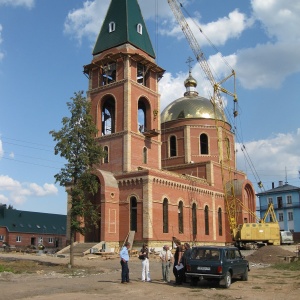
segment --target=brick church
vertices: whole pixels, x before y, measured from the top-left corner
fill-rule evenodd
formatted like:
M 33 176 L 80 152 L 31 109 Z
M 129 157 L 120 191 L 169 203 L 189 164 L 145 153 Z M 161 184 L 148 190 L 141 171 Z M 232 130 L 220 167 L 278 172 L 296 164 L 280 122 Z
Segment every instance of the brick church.
M 171 242 L 173 237 L 192 243 L 201 244 L 223 244 L 232 242 L 224 194 L 229 181 L 234 182 L 235 195 L 247 209 L 255 212 L 255 192 L 253 186 L 244 173 L 236 169 L 235 148 L 235 139 L 231 127 L 220 108 L 214 108 L 211 102 L 197 93 L 197 82 L 190 73 L 184 83 L 187 91 L 161 111 L 158 84 L 165 70 L 156 64 L 155 55 L 139 5 L 137 0 L 112 0 L 95 44 L 91 63 L 84 66 L 84 73 L 89 77 L 89 82 L 87 95 L 92 104 L 92 114 L 98 129 L 97 140 L 107 154 L 99 166 L 97 175 L 101 188 L 93 200 L 98 206 L 101 217 L 98 228 L 94 228 L 84 237 L 76 234 L 76 242 L 96 242 L 105 241 L 112 248 L 123 244 L 130 232 L 134 232 L 134 246 L 146 241 L 152 248 Z M 255 222 L 252 215 L 240 206 L 236 212 L 236 222 Z

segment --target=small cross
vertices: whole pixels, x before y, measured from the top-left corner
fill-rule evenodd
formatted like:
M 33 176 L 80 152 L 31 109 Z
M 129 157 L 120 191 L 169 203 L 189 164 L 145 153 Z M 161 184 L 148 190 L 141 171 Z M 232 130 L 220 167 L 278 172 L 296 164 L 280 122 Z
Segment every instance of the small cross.
M 191 57 L 188 57 L 187 61 L 185 62 L 188 64 L 189 68 L 189 72 L 191 72 L 192 66 L 191 67 L 191 62 L 194 61 Z

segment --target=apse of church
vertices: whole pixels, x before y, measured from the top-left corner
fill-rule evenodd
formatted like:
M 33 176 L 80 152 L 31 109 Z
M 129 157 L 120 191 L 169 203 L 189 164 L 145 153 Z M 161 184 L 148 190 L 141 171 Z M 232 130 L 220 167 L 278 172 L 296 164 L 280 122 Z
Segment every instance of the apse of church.
M 95 44 L 91 63 L 84 66 L 84 72 L 89 79 L 87 95 L 92 105 L 92 114 L 99 131 L 96 138 L 107 154 L 98 167 L 98 176 L 101 188 L 95 199 L 101 216 L 98 233 L 84 237 L 77 234 L 76 241 L 97 242 L 104 241 L 113 248 L 123 244 L 131 231 L 134 235 L 133 247 L 147 241 L 150 247 L 157 247 L 170 242 L 174 236 L 183 241 L 201 244 L 223 244 L 232 241 L 224 200 L 224 187 L 222 181 L 220 158 L 225 162 L 225 167 L 233 169 L 237 196 L 251 209 L 255 211 L 255 194 L 252 184 L 247 179 L 244 173 L 236 170 L 234 145 L 235 141 L 230 125 L 219 110 L 214 110 L 210 101 L 198 94 L 197 81 L 190 73 L 184 84 L 186 88 L 186 94 L 170 103 L 162 112 L 160 106 L 160 96 L 158 92 L 158 84 L 165 70 L 156 64 L 154 50 L 137 0 L 112 0 Z M 240 208 L 236 218 L 241 221 L 253 221 L 253 217 Z M 221 153 L 217 142 L 220 137 L 225 141 Z M 225 123 L 221 130 L 216 125 L 216 120 Z

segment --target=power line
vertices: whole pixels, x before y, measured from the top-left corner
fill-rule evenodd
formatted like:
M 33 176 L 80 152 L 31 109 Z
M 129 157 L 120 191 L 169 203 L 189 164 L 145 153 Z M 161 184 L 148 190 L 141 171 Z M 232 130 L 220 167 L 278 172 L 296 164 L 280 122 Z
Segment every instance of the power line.
M 34 165 L 42 167 L 50 168 L 59 170 L 60 168 L 50 166 L 44 165 L 33 163 L 28 162 L 14 159 L 5 157 L 1 157 L 4 159 L 16 162 L 27 164 Z

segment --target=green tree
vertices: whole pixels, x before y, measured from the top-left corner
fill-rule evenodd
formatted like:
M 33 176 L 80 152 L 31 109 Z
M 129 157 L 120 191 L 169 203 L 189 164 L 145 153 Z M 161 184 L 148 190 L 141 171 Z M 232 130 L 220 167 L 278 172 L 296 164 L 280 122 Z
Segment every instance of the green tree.
M 95 195 L 99 189 L 99 184 L 95 175 L 93 175 L 94 168 L 99 164 L 101 159 L 105 154 L 102 148 L 97 142 L 95 138 L 97 133 L 97 129 L 90 113 L 91 104 L 83 95 L 83 91 L 79 91 L 70 99 L 73 101 L 67 103 L 71 116 L 62 118 L 62 128 L 58 131 L 53 130 L 49 132 L 57 143 L 54 149 L 55 155 L 59 155 L 67 160 L 60 172 L 54 176 L 56 180 L 62 186 L 66 188 L 70 198 L 70 267 L 74 267 L 74 261 L 73 248 L 75 233 L 78 232 L 84 235 L 87 230 L 88 225 L 95 225 L 97 228 L 97 222 L 100 217 L 95 207 L 90 200 L 92 195 Z

